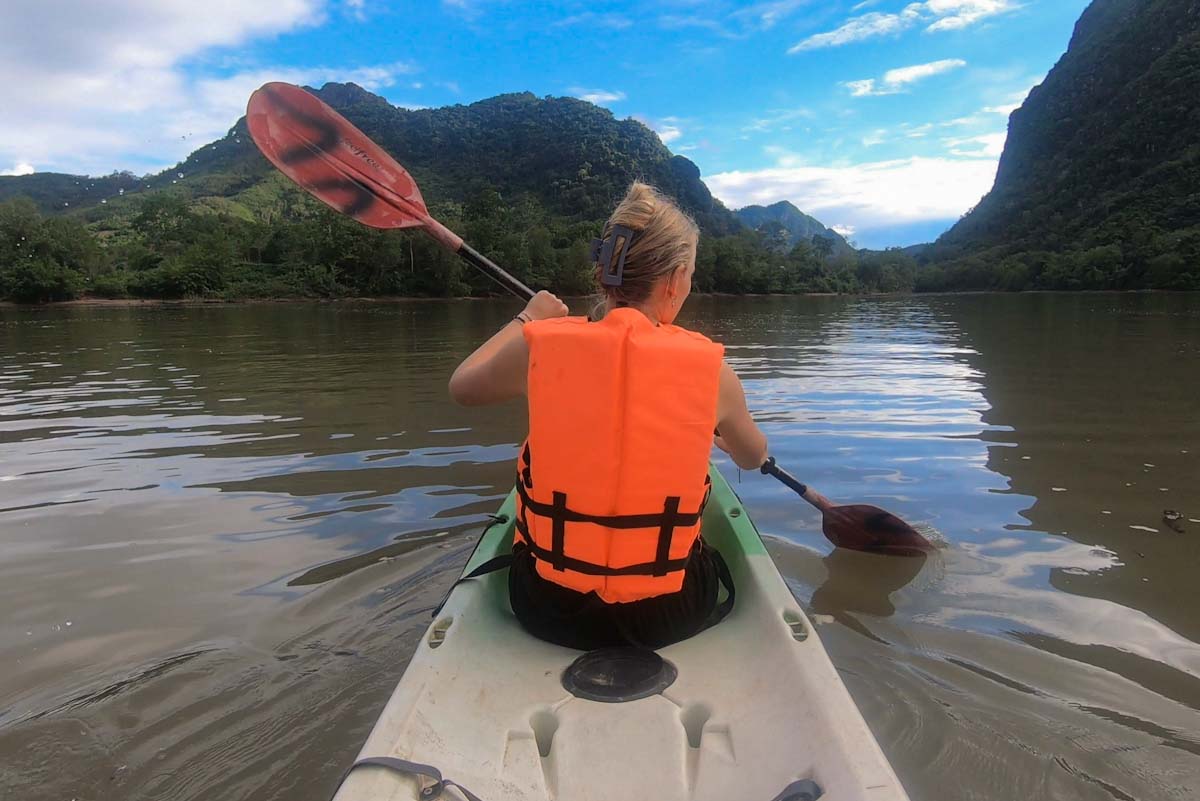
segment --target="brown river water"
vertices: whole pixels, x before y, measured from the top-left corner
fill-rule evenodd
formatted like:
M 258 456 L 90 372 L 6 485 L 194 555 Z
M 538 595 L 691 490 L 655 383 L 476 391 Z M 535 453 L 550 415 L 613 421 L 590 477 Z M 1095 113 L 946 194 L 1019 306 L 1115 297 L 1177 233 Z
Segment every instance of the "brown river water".
M 444 385 L 457 360 L 516 312 L 510 300 L 312 305 L 0 309 L 0 799 L 109 799 L 327 799 L 366 736 L 485 518 L 510 488 L 516 444 L 525 434 L 523 406 L 465 411 L 448 402 Z M 824 298 L 691 299 L 684 322 L 724 342 L 780 463 L 834 499 L 875 503 L 935 532 L 945 547 L 923 562 L 832 551 L 820 534 L 818 514 L 773 480 L 720 463 L 766 536 L 778 563 L 913 800 L 1200 799 L 1200 296 L 1095 294 L 856 299 Z M 1164 521 L 1164 509 L 1181 512 L 1178 533 Z

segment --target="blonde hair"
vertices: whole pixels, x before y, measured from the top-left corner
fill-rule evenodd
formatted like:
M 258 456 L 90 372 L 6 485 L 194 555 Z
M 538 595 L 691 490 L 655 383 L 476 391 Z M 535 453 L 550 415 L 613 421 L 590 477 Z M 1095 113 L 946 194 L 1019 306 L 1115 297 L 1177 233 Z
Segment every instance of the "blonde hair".
M 689 263 L 695 256 L 699 233 L 696 223 L 672 201 L 650 185 L 635 180 L 604 226 L 603 236 L 608 239 L 616 225 L 624 226 L 635 232 L 626 258 L 621 286 L 600 285 L 601 292 L 615 305 L 641 304 L 651 296 L 654 285 L 680 265 Z M 599 283 L 601 265 L 596 265 L 596 278 Z

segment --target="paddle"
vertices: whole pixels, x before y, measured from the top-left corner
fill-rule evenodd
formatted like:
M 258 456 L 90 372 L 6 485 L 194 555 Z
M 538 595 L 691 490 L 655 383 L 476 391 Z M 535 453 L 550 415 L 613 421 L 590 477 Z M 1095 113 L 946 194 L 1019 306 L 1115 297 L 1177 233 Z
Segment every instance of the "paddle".
M 772 456 L 759 468 L 763 474 L 771 475 L 793 490 L 822 513 L 822 530 L 827 539 L 837 547 L 869 552 L 905 556 L 920 556 L 934 549 L 931 543 L 910 525 L 891 513 L 877 507 L 863 504 L 837 505 L 815 491 L 778 466 Z
M 374 228 L 420 228 L 519 297 L 532 299 L 533 290 L 463 242 L 462 238 L 430 216 L 416 183 L 400 164 L 346 119 L 310 93 L 294 85 L 272 81 L 254 92 L 246 109 L 249 133 L 261 151 L 280 171 L 318 199 L 338 211 Z M 762 473 L 775 476 L 823 512 L 823 531 L 834 546 L 885 553 L 912 554 L 932 549 L 921 535 L 894 515 L 869 505 L 836 506 L 776 466 L 772 457 L 762 467 Z
M 530 299 L 534 293 L 529 287 L 479 253 L 429 214 L 416 183 L 404 168 L 385 151 L 337 112 L 303 88 L 280 82 L 270 82 L 253 93 L 247 106 L 247 125 L 252 138 L 266 158 L 284 174 L 308 192 L 337 211 L 376 229 L 422 228 L 437 241 L 517 295 Z

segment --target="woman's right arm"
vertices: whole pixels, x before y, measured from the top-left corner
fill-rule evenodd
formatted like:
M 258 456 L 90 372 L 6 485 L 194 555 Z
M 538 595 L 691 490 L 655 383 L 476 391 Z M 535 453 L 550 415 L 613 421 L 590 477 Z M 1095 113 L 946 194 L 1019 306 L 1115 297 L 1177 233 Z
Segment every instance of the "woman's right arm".
M 454 372 L 449 383 L 450 396 L 457 403 L 464 406 L 481 406 L 501 403 L 526 393 L 529 351 L 519 323 L 510 322 L 463 361 Z M 529 301 L 523 313 L 530 321 L 565 316 L 568 312 L 566 305 L 550 292 L 542 291 Z
M 735 464 L 744 469 L 757 469 L 766 461 L 768 454 L 766 437 L 754 422 L 747 407 L 743 388 L 739 378 L 730 366 L 723 362 L 721 368 L 718 405 L 718 433 L 714 444 L 730 455 Z

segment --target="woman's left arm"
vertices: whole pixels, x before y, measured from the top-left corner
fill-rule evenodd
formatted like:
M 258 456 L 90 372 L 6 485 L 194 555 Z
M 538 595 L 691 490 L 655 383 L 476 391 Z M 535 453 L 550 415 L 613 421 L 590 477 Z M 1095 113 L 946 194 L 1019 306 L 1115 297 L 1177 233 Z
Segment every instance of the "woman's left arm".
M 451 397 L 456 403 L 466 406 L 479 406 L 496 404 L 518 397 L 526 393 L 528 365 L 528 347 L 522 332 L 521 319 L 513 319 L 461 363 L 450 378 L 449 389 Z M 551 293 L 542 290 L 530 300 L 522 314 L 530 321 L 567 315 L 567 306 Z

